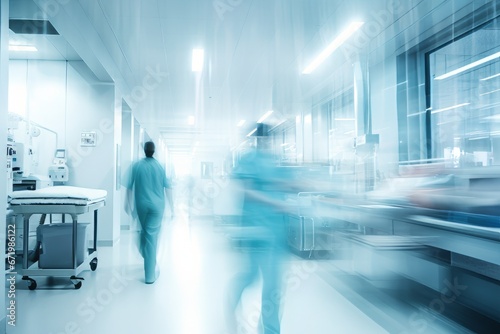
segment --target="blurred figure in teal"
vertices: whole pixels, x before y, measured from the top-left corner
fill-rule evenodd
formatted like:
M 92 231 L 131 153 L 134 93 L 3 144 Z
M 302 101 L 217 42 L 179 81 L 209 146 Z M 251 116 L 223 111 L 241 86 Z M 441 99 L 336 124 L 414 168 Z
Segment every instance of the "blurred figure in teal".
M 139 249 L 141 254 L 144 259 L 145 281 L 148 285 L 154 283 L 158 277 L 159 271 L 156 264 L 158 244 L 158 237 L 160 233 L 165 207 L 165 198 L 169 201 L 172 217 L 174 212 L 171 185 L 166 176 L 165 170 L 153 156 L 155 150 L 155 146 L 153 142 L 149 141 L 144 144 L 144 150 L 146 157 L 135 163 L 131 166 L 126 183 L 127 191 L 125 206 L 125 211 L 134 217 L 137 216 L 141 226 Z
M 226 315 L 229 329 L 232 333 L 240 332 L 247 324 L 238 321 L 236 312 L 244 290 L 257 281 L 261 276 L 262 280 L 262 289 L 261 293 L 262 303 L 259 328 L 260 332 L 266 334 L 275 334 L 280 333 L 280 307 L 283 258 L 286 244 L 286 230 L 284 222 L 284 190 L 288 187 L 289 179 L 285 174 L 283 170 L 278 168 L 276 159 L 269 151 L 269 137 L 266 137 L 266 130 L 264 124 L 259 124 L 254 146 L 241 157 L 232 175 L 242 187 L 244 198 L 241 220 L 241 226 L 233 236 L 237 249 L 241 250 L 246 259 L 242 259 L 243 266 L 231 281 L 229 286 Z M 248 318 L 242 315 L 243 322 Z

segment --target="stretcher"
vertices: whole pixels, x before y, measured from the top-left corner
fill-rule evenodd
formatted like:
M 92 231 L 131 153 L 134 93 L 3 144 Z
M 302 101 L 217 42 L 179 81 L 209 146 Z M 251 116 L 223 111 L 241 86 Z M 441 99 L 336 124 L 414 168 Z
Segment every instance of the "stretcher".
M 28 267 L 28 238 L 23 238 L 23 260 L 21 274 L 23 275 L 22 279 L 28 281 L 30 290 L 35 290 L 37 286 L 36 281 L 29 276 L 52 276 L 69 277 L 77 290 L 81 287 L 83 278 L 77 275 L 86 269 L 87 263 L 92 271 L 96 270 L 98 261 L 97 256 L 97 226 L 98 220 L 97 209 L 104 207 L 107 194 L 106 190 L 75 187 L 69 186 L 55 186 L 31 191 L 27 190 L 23 191 L 18 191 L 11 194 L 9 200 L 9 208 L 14 214 L 23 216 L 23 231 L 24 235 L 28 235 L 29 231 L 29 223 L 30 217 L 34 214 L 55 214 L 70 215 L 72 219 L 72 260 L 73 264 L 71 268 L 52 268 L 48 269 L 39 267 L 38 260 Z M 93 212 L 93 247 L 87 249 L 86 259 L 80 264 L 77 263 L 77 252 L 76 248 L 78 237 L 78 216 L 82 214 Z

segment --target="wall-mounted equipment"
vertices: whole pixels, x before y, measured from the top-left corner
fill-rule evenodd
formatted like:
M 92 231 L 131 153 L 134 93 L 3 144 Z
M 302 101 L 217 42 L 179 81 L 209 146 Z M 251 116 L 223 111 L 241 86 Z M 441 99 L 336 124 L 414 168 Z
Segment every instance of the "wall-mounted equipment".
M 56 149 L 55 156 L 52 164 L 49 168 L 49 178 L 54 182 L 67 182 L 69 178 L 69 170 L 67 165 L 66 150 L 64 149 Z
M 13 185 L 13 191 L 30 190 L 34 190 L 53 186 L 53 182 L 45 175 L 29 175 L 31 176 L 20 178 L 18 179 L 14 178 Z
M 92 146 L 90 147 L 96 146 L 97 138 L 97 133 L 94 131 L 86 131 L 88 132 L 83 132 L 81 133 L 80 146 Z
M 29 176 L 31 173 L 33 162 L 33 151 L 32 146 L 17 142 L 13 144 L 12 151 L 12 169 L 14 176 L 14 178 L 25 177 Z

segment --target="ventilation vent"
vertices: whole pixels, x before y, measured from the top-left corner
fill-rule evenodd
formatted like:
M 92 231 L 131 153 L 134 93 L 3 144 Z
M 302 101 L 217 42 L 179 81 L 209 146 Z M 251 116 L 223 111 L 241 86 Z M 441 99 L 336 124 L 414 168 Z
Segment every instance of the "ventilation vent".
M 9 27 L 14 33 L 19 34 L 28 34 L 49 35 L 60 35 L 57 31 L 53 26 L 48 20 L 38 20 L 16 19 L 9 19 Z

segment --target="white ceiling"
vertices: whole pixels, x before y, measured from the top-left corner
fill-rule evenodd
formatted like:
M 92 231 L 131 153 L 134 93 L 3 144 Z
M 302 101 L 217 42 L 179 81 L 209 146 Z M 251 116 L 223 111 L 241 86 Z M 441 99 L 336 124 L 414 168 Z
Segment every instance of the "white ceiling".
M 356 19 L 377 22 L 375 14 L 386 9 L 391 1 L 339 0 L 112 0 L 11 0 L 11 17 L 41 15 L 50 21 L 68 44 L 50 36 L 41 38 L 49 50 L 46 57 L 79 57 L 104 81 L 113 80 L 126 97 L 126 101 L 141 124 L 153 138 L 163 137 L 171 149 L 189 151 L 197 140 L 208 150 L 227 148 L 238 131 L 236 124 L 241 119 L 253 122 L 270 109 L 275 111 L 271 120 L 275 123 L 289 118 L 310 107 L 313 94 L 319 90 L 318 83 L 333 75 L 338 67 L 346 64 L 346 57 L 340 52 L 332 55 L 316 74 L 302 75 L 301 71 L 349 22 Z M 420 12 L 432 8 L 428 1 L 412 0 L 401 4 L 400 12 L 386 17 L 387 22 L 380 23 L 380 34 L 375 38 L 394 39 L 400 32 L 386 28 L 408 12 L 407 8 L 419 5 Z M 191 50 L 196 47 L 205 48 L 205 66 L 201 75 L 191 72 Z M 152 72 L 158 74 L 158 85 L 153 88 L 146 86 Z M 195 116 L 195 125 L 187 125 L 190 114 Z M 445 2 L 436 0 L 431 2 L 435 6 Z M 411 16 L 407 22 L 414 22 L 417 18 Z M 139 96 L 138 92 L 147 93 Z

